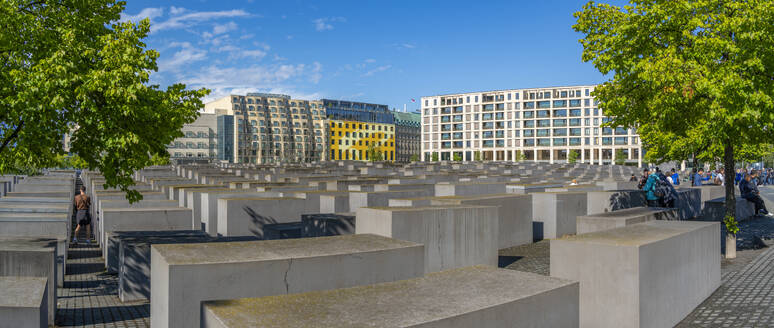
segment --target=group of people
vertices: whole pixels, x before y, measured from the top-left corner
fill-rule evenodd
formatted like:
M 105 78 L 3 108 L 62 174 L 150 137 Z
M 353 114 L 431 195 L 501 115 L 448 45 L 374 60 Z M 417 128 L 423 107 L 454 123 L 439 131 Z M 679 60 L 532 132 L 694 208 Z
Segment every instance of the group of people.
M 643 170 L 643 175 L 638 184 L 638 188 L 646 192 L 646 198 L 649 207 L 674 207 L 674 203 L 677 198 L 677 193 L 673 186 L 675 184 L 679 184 L 679 176 L 673 168 L 669 173 L 669 176 L 666 175 L 657 167 L 651 171 L 648 167 Z
M 680 185 L 680 176 L 674 168 L 666 175 L 657 167 L 652 170 L 646 167 L 638 184 L 638 188 L 646 192 L 648 207 L 674 207 L 674 203 L 677 198 L 677 193 L 673 185 Z M 773 216 L 767 209 L 758 189 L 758 185 L 771 183 L 774 176 L 774 171 L 756 170 L 739 169 L 736 174 L 734 184 L 738 186 L 742 198 L 755 204 L 755 215 Z M 711 170 L 705 174 L 704 170 L 700 168 L 690 175 L 691 186 L 700 186 L 710 184 L 725 185 L 724 169 Z M 633 174 L 630 181 L 637 181 Z

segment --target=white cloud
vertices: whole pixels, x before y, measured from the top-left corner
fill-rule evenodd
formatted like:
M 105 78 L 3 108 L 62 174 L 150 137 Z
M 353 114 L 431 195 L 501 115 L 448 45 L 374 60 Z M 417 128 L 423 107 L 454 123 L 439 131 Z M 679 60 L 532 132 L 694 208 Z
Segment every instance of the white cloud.
M 185 12 L 187 10 L 184 8 L 179 7 L 171 6 L 170 9 L 170 14 L 173 15 L 179 15 Z
M 367 59 L 363 62 L 368 63 L 374 63 L 377 61 L 374 59 L 369 59 L 371 58 Z
M 136 15 L 129 15 L 122 12 L 120 20 L 122 22 L 130 21 L 134 23 L 137 23 L 143 19 L 148 18 L 152 21 L 156 18 L 163 15 L 163 8 L 144 8 Z
M 400 45 L 400 47 L 408 49 L 414 49 L 416 46 L 414 44 L 408 43 L 404 43 Z
M 207 101 L 219 98 L 230 93 L 241 94 L 248 92 L 267 92 L 289 94 L 300 99 L 318 99 L 322 96 L 318 93 L 308 94 L 297 92 L 296 82 L 317 79 L 322 67 L 318 62 L 311 65 L 300 64 L 292 65 L 254 65 L 247 67 L 220 67 L 213 65 L 202 68 L 189 76 L 180 76 L 179 80 L 192 88 L 206 87 L 214 91 L 204 100 Z
M 312 70 L 309 79 L 311 83 L 318 84 L 322 77 L 322 65 L 318 62 L 314 62 L 312 66 Z
M 225 24 L 217 24 L 213 27 L 213 31 L 212 34 L 215 35 L 223 34 L 237 29 L 238 28 L 237 24 L 232 21 Z
M 190 12 L 180 15 L 175 15 L 167 20 L 158 24 L 152 28 L 155 31 L 159 31 L 168 29 L 183 28 L 187 28 L 205 21 L 223 18 L 244 17 L 251 15 L 243 10 L 228 10 L 226 11 L 194 12 Z M 176 11 L 182 14 L 181 8 Z
M 257 58 L 263 58 L 266 54 L 267 53 L 261 50 L 243 50 L 238 53 L 241 59 L 242 58 L 248 57 Z
M 393 66 L 389 65 L 382 65 L 384 66 L 380 66 L 366 72 L 363 76 L 372 76 L 377 73 L 385 71 L 391 68 Z
M 189 42 L 174 42 L 170 44 L 170 48 L 182 48 L 174 54 L 171 58 L 167 59 L 161 57 L 158 64 L 160 72 L 178 72 L 181 68 L 187 64 L 203 60 L 207 58 L 207 51 L 198 48 L 194 48 Z
M 316 31 L 322 31 L 331 30 L 335 27 L 331 24 L 333 23 L 340 22 L 346 22 L 346 19 L 343 17 L 327 17 L 323 18 L 319 18 L 312 21 L 314 23 Z

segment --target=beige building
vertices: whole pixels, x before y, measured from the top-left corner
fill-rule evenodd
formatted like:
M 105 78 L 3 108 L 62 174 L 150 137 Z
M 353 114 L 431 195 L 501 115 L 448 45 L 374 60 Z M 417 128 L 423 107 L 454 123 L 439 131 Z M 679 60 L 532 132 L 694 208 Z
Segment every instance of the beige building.
M 176 138 L 167 148 L 170 155 L 171 159 L 180 159 L 215 160 L 217 157 L 217 132 L 216 121 L 217 115 L 213 113 L 206 113 L 201 113 L 194 122 L 184 125 L 182 129 L 183 137 Z
M 550 162 L 566 162 L 571 151 L 578 153 L 578 162 L 599 164 L 614 163 L 617 155 L 622 155 L 626 162 L 642 164 L 642 150 L 638 135 L 631 129 L 601 127 L 608 120 L 591 95 L 595 85 L 583 85 L 530 89 L 516 89 L 431 96 L 421 98 L 421 124 L 422 128 L 421 147 L 423 160 L 428 161 L 437 156 L 439 160 L 451 160 L 455 157 L 473 161 L 477 156 L 482 160 L 495 160 L 514 161 L 519 159 Z
M 220 135 L 218 149 L 223 149 L 225 153 L 218 155 L 219 159 L 237 163 L 309 162 L 327 159 L 327 128 L 325 110 L 321 101 L 292 99 L 288 95 L 260 93 L 249 93 L 245 95 L 230 95 L 205 104 L 205 111 L 213 113 L 218 116 L 217 123 L 217 130 Z

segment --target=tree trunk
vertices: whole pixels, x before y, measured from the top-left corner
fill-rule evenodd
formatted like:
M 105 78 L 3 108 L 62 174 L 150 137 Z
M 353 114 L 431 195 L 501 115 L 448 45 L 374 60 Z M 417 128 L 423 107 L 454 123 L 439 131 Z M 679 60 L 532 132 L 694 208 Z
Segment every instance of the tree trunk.
M 734 191 L 735 165 L 734 154 L 734 150 L 729 140 L 726 140 L 726 144 L 724 148 L 724 166 L 725 200 L 726 210 L 725 217 L 732 216 L 730 217 L 735 217 L 736 202 Z M 735 240 L 737 239 L 733 237 L 734 243 L 727 243 L 726 248 L 726 258 L 736 258 L 736 245 Z M 732 245 L 734 249 L 729 249 Z M 727 234 L 732 234 L 727 231 Z

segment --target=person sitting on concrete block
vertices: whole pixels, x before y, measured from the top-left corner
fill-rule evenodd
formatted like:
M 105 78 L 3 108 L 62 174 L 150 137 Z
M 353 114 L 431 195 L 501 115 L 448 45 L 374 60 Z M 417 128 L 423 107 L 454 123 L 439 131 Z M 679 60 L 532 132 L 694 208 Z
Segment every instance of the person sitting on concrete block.
M 768 212 L 764 203 L 759 194 L 758 188 L 754 182 L 751 182 L 753 176 L 757 174 L 757 172 L 750 174 L 746 175 L 744 179 L 739 183 L 739 187 L 742 198 L 746 199 L 746 200 L 755 204 L 755 215 L 761 214 L 769 216 L 774 216 Z

